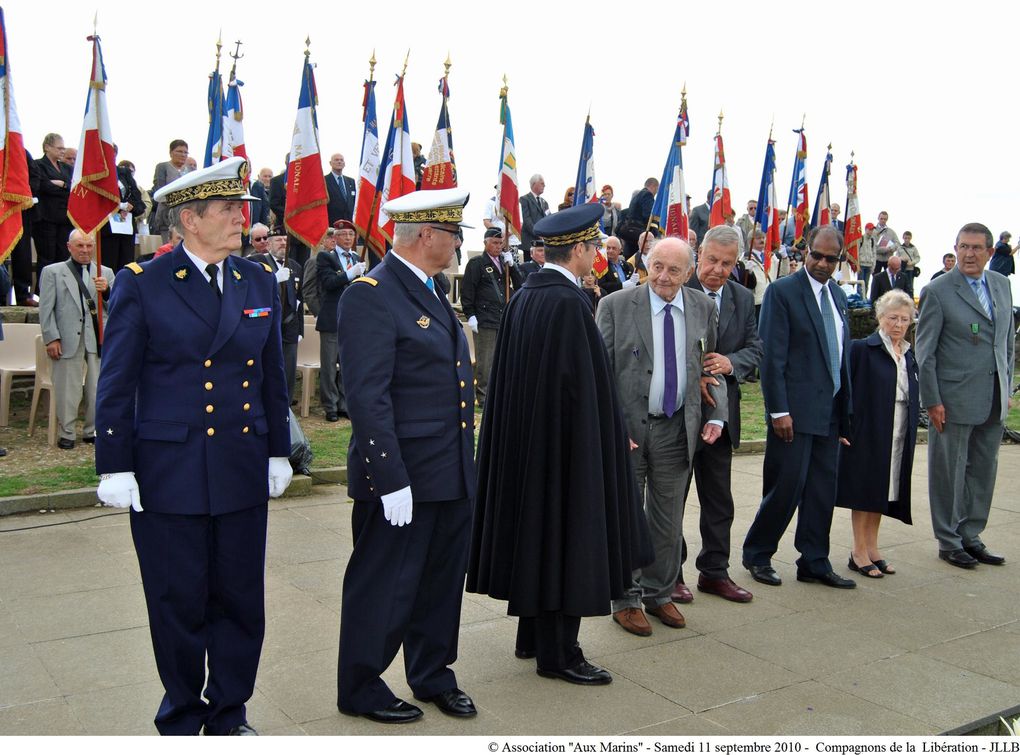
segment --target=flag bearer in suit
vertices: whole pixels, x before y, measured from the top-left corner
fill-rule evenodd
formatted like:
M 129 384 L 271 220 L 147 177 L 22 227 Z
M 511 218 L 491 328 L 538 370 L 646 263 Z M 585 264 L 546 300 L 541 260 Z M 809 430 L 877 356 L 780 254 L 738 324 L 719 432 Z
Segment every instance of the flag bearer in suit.
M 353 399 L 348 405 L 353 431 L 348 454 L 348 492 L 354 503 L 352 518 L 354 549 L 344 577 L 338 671 L 338 709 L 381 723 L 406 723 L 422 717 L 422 709 L 396 697 L 381 677 L 402 645 L 407 682 L 417 700 L 435 704 L 445 715 L 471 717 L 477 713 L 471 698 L 459 689 L 451 666 L 457 657 L 458 634 L 475 486 L 472 373 L 466 338 L 453 310 L 432 279 L 452 262 L 468 192 L 460 189 L 417 191 L 386 203 L 383 209 L 396 222 L 392 251 L 365 277 L 357 278 L 340 297 L 338 338 L 344 386 Z
M 264 632 L 264 571 L 268 498 L 281 495 L 290 482 L 288 402 L 280 335 L 281 304 L 277 282 L 269 266 L 232 255 L 240 249 L 248 164 L 239 156 L 185 175 L 155 193 L 184 239 L 173 251 L 141 266 L 131 262 L 119 273 L 114 290 L 98 388 L 96 466 L 101 478 L 98 495 L 105 504 L 131 508 L 130 520 L 146 601 L 157 669 L 165 691 L 154 722 L 160 734 L 252 735 L 244 704 L 252 696 Z

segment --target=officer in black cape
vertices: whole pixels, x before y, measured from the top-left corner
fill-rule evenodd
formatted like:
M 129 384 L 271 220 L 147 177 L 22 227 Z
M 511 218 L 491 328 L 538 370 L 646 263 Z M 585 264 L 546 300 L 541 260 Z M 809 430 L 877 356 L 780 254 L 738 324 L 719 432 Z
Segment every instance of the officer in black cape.
M 632 570 L 652 562 L 652 550 L 629 457 L 629 442 L 606 349 L 594 320 L 591 302 L 578 285 L 579 277 L 591 270 L 598 246 L 601 205 L 588 203 L 550 215 L 535 224 L 535 234 L 545 239 L 546 265 L 529 277 L 508 304 L 499 331 L 477 454 L 479 478 L 466 590 L 508 601 L 508 613 L 519 617 L 516 656 L 536 659 L 538 674 L 578 684 L 609 684 L 613 679 L 607 671 L 588 662 L 576 641 L 581 617 L 609 615 L 611 600 L 625 594 Z

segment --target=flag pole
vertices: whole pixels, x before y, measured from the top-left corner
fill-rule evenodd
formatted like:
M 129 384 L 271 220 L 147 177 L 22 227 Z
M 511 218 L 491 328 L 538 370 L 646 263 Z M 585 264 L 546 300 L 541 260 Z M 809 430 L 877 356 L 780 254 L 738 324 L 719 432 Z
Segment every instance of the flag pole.
M 509 265 L 505 265 L 504 276 L 504 306 L 509 301 L 510 295 L 510 276 Z M 509 220 L 505 217 L 503 221 L 504 228 L 503 243 L 502 245 L 505 250 L 509 250 Z M 501 89 L 500 96 L 505 102 L 508 92 L 508 81 L 505 72 L 503 78 L 503 86 Z M 503 141 L 505 145 L 506 126 L 504 122 L 504 130 Z
M 369 239 L 371 232 L 372 224 L 375 220 L 378 201 L 378 192 L 372 199 L 372 204 L 370 208 L 365 230 L 366 235 L 363 239 L 362 249 L 359 259 L 366 264 L 372 262 L 369 253 L 370 246 Z M 370 95 L 371 86 L 374 82 L 374 70 L 377 62 L 374 47 L 369 61 L 370 69 L 370 74 L 366 90 L 364 107 L 367 113 L 368 99 Z M 360 190 L 360 184 L 355 188 Z
M 97 344 L 100 350 L 102 346 L 104 333 L 103 322 L 103 297 L 101 293 L 97 291 L 96 303 L 97 311 L 97 318 L 96 323 L 97 331 L 96 335 L 97 339 Z M 97 277 L 101 277 L 102 273 L 101 238 L 101 228 L 95 230 L 96 261 Z M 93 36 L 97 41 L 99 38 L 97 27 L 98 19 L 98 10 L 94 17 L 94 32 Z M 101 116 L 98 112 L 101 104 L 97 96 L 95 103 L 97 111 L 97 124 L 102 122 Z

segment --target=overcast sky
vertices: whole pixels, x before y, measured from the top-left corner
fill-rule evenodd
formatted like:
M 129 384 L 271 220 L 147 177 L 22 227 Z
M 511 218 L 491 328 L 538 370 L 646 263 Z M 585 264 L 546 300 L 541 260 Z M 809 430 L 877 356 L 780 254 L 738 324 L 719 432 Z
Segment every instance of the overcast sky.
M 907 3 L 666 2 L 422 3 L 309 2 L 272 5 L 181 0 L 172 3 L 30 2 L 4 2 L 11 69 L 27 147 L 38 158 L 44 133 L 58 131 L 70 147 L 78 143 L 89 71 L 93 17 L 97 7 L 107 73 L 110 120 L 121 155 L 137 164 L 139 184 L 150 188 L 154 165 L 167 158 L 169 140 L 183 137 L 201 164 L 207 131 L 206 88 L 220 27 L 224 43 L 221 70 L 226 80 L 234 39 L 243 41 L 237 73 L 244 85 L 246 145 L 254 167 L 281 170 L 293 126 L 306 36 L 310 36 L 319 97 L 318 115 L 324 170 L 331 152 L 344 152 L 348 175 L 357 176 L 362 130 L 362 85 L 375 49 L 380 140 L 385 140 L 395 89 L 391 86 L 410 48 L 405 88 L 411 137 L 429 149 L 441 101 L 436 88 L 448 51 L 452 59 L 450 112 L 460 184 L 472 192 L 466 215 L 477 225 L 496 178 L 501 132 L 498 95 L 504 73 L 508 76 L 522 195 L 530 175 L 540 171 L 547 181 L 546 198 L 554 208 L 574 181 L 585 115 L 591 109 L 597 183 L 611 183 L 624 204 L 648 175 L 660 176 L 686 81 L 692 134 L 684 155 L 688 190 L 698 204 L 711 186 L 713 141 L 720 109 L 734 206 L 740 215 L 747 199 L 757 195 L 769 126 L 774 119 L 780 204 L 785 204 L 794 157 L 795 129 L 806 114 L 809 189 L 812 207 L 827 143 L 834 145 L 833 200 L 845 205 L 844 167 L 855 150 L 862 212 L 867 223 L 885 208 L 895 231 L 911 230 L 924 258 L 922 280 L 936 270 L 963 222 L 975 220 L 1019 235 L 1018 205 L 1016 48 L 1009 41 L 1017 13 L 1009 4 L 974 1 L 950 6 Z M 468 238 L 469 247 L 479 246 L 480 231 Z

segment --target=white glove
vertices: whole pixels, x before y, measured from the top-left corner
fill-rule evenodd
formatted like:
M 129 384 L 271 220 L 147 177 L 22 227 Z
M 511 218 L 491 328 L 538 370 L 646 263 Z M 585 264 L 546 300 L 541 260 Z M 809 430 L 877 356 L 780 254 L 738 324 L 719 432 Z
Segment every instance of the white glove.
M 291 271 L 289 267 L 283 266 L 278 269 L 275 273 L 275 276 L 278 283 L 283 283 L 288 280 L 291 276 Z
M 133 472 L 120 472 L 102 476 L 97 493 L 100 500 L 105 505 L 117 508 L 126 508 L 130 506 L 135 512 L 143 512 L 140 500 L 139 488 Z
M 504 251 L 501 255 L 503 260 L 506 265 L 512 266 L 516 263 L 516 259 L 513 253 L 509 251 Z
M 365 262 L 358 262 L 345 272 L 349 281 L 352 281 L 363 274 L 365 270 Z
M 270 457 L 268 468 L 268 477 L 270 497 L 275 498 L 279 497 L 283 494 L 290 483 L 293 475 L 293 471 L 288 457 Z
M 628 289 L 637 286 L 639 283 L 639 274 L 636 272 L 631 275 L 629 279 L 622 283 L 622 289 Z
M 476 316 L 472 316 L 468 319 L 467 324 L 476 335 L 478 332 L 478 322 Z
M 400 527 L 410 523 L 412 519 L 413 502 L 411 488 L 408 486 L 400 490 L 381 496 L 385 517 L 392 525 Z

